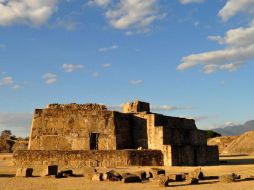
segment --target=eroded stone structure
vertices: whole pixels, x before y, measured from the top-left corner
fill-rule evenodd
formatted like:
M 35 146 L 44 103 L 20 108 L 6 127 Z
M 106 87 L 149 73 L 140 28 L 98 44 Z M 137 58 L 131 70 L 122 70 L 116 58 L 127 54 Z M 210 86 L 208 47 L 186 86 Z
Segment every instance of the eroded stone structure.
M 45 109 L 36 109 L 33 118 L 28 151 L 17 151 L 14 156 L 18 165 L 26 165 L 25 163 L 36 161 L 37 164 L 53 164 L 89 166 L 96 164 L 100 166 L 135 165 L 160 165 L 177 166 L 208 165 L 218 164 L 218 146 L 207 146 L 206 132 L 197 129 L 194 120 L 167 116 L 150 112 L 150 107 L 148 103 L 136 101 L 123 105 L 123 112 L 113 111 L 109 111 L 105 106 L 96 104 L 51 104 Z M 73 160 L 73 164 L 69 163 L 68 160 Z M 142 150 L 136 150 L 142 148 Z

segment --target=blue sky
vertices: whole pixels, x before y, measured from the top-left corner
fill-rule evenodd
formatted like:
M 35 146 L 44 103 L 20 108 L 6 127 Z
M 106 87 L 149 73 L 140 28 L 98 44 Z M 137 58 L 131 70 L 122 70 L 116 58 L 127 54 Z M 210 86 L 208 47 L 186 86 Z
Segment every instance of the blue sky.
M 254 1 L 250 0 L 241 1 L 237 0 L 92 0 L 32 0 L 0 0 L 0 130 L 11 129 L 16 135 L 27 136 L 30 129 L 32 115 L 34 108 L 43 108 L 50 103 L 68 103 L 72 102 L 83 103 L 93 102 L 105 104 L 111 107 L 118 107 L 123 103 L 138 99 L 150 102 L 153 111 L 169 115 L 192 118 L 196 119 L 198 128 L 205 129 L 243 123 L 254 118 L 252 112 L 254 90 L 252 86 L 254 67 L 253 63 L 254 53 L 254 21 L 253 17 Z

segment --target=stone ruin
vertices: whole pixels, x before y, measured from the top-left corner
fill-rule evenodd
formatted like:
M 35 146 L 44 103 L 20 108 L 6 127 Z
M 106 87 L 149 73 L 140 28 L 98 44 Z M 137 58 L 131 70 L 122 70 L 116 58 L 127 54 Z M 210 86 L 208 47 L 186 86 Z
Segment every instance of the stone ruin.
M 167 116 L 150 112 L 150 107 L 149 103 L 138 101 L 135 102 L 124 104 L 122 112 L 107 110 L 106 106 L 95 104 L 50 104 L 46 109 L 36 109 L 33 116 L 32 125 L 29 142 L 28 150 L 19 150 L 14 153 L 15 164 L 20 167 L 41 167 L 51 165 L 58 165 L 59 167 L 75 169 L 90 166 L 98 166 L 109 167 L 138 165 L 143 166 L 185 166 L 208 165 L 217 165 L 219 161 L 218 150 L 218 146 L 207 146 L 207 142 L 206 131 L 198 130 L 193 119 L 189 119 Z

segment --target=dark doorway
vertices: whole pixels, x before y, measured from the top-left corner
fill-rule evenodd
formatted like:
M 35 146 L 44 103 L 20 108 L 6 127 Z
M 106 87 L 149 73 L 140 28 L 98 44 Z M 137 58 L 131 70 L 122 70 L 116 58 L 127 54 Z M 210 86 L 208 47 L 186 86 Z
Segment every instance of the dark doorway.
M 90 133 L 90 150 L 98 150 L 98 143 L 99 133 Z

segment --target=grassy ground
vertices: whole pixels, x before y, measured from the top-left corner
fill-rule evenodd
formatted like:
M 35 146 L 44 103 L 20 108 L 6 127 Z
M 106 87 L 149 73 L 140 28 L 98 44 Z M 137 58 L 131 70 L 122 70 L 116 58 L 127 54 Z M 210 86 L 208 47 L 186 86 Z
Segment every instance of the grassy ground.
M 83 177 L 67 178 L 57 179 L 53 178 L 41 177 L 26 178 L 18 177 L 14 177 L 16 169 L 12 165 L 12 158 L 10 154 L 0 154 L 0 190 L 95 190 L 138 190 L 148 190 L 161 189 L 190 190 L 195 190 L 199 189 L 204 190 L 250 190 L 254 189 L 254 181 L 243 181 L 232 183 L 227 184 L 218 182 L 218 179 L 201 181 L 199 185 L 190 185 L 185 182 L 175 183 L 171 183 L 171 187 L 159 187 L 155 182 L 151 181 L 143 183 L 133 184 L 124 184 L 121 182 L 94 182 L 90 181 Z M 219 176 L 225 174 L 232 173 L 236 173 L 242 175 L 250 175 L 254 176 L 254 156 L 241 156 L 237 155 L 232 157 L 228 156 L 221 158 L 222 164 L 218 166 L 210 166 L 202 167 L 203 172 L 207 176 Z M 195 167 L 163 167 L 169 173 L 177 173 L 188 172 L 192 171 Z M 130 172 L 140 170 L 149 170 L 149 167 L 132 167 L 123 169 Z

